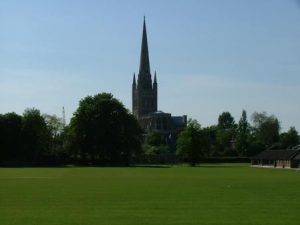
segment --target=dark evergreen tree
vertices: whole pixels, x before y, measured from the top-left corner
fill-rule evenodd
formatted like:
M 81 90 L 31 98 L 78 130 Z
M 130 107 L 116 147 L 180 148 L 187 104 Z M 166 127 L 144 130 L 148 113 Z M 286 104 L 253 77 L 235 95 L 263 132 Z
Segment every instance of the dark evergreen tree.
M 247 114 L 245 110 L 243 110 L 242 113 L 242 115 L 240 119 L 238 124 L 236 141 L 237 143 L 237 150 L 240 156 L 245 156 L 249 154 L 248 152 L 250 143 L 250 137 L 251 127 L 247 119 Z

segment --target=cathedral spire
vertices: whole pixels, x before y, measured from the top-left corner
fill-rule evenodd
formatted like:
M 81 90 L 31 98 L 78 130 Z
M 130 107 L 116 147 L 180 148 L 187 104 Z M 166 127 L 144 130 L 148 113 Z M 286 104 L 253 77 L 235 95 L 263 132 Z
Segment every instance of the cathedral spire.
M 145 17 L 144 18 L 143 24 L 142 39 L 141 48 L 140 63 L 139 72 L 136 80 L 135 74 L 133 77 L 132 90 L 132 111 L 135 116 L 139 118 L 143 116 L 157 111 L 157 89 L 156 72 L 154 76 L 154 81 L 152 84 L 152 76 L 150 70 L 149 56 L 147 38 L 146 26 Z
M 135 88 L 136 84 L 136 81 L 135 72 L 133 75 L 133 82 L 132 84 Z
M 149 55 L 148 49 L 147 36 L 146 27 L 145 16 L 144 19 L 143 26 L 142 41 L 141 48 L 140 63 L 139 74 L 150 74 L 150 70 Z
M 157 84 L 156 72 L 155 70 L 154 77 L 154 82 L 152 83 Z

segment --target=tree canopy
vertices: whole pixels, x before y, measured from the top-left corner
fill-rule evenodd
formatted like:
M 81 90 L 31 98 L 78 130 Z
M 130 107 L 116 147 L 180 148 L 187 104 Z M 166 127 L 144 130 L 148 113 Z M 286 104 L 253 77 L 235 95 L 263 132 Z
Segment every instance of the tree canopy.
M 235 122 L 234 119 L 230 113 L 231 112 L 223 112 L 223 113 L 219 115 L 218 122 L 218 127 L 221 129 L 230 129 L 234 127 L 235 126 Z
M 278 119 L 273 115 L 269 115 L 265 112 L 260 113 L 256 112 L 254 112 L 252 116 L 252 119 L 254 124 L 254 128 L 255 134 L 257 141 L 263 144 L 266 148 L 270 147 L 275 143 L 279 141 L 280 123 Z
M 162 133 L 154 130 L 143 135 L 137 120 L 124 106 L 121 102 L 108 93 L 101 93 L 93 96 L 88 96 L 79 102 L 79 106 L 71 119 L 70 124 L 65 126 L 61 119 L 55 115 L 41 114 L 39 110 L 34 108 L 27 108 L 22 115 L 12 113 L 0 114 L 0 164 L 11 165 L 25 165 L 29 164 L 48 165 L 55 165 L 67 163 L 78 163 L 108 165 L 127 165 L 133 162 L 141 163 L 145 158 L 147 162 L 174 162 L 178 160 L 194 165 L 204 158 L 211 158 L 220 159 L 236 157 L 247 157 L 252 156 L 266 149 L 291 149 L 300 143 L 298 131 L 294 127 L 290 127 L 286 132 L 280 133 L 280 121 L 273 115 L 269 115 L 264 112 L 256 112 L 251 115 L 252 123 L 248 122 L 247 112 L 243 110 L 237 125 L 229 112 L 224 112 L 219 115 L 217 124 L 202 128 L 196 120 L 190 119 L 185 129 L 174 135 L 178 137 L 175 146 L 170 146 L 167 139 L 171 134 Z M 171 157 L 170 161 L 163 157 Z M 174 151 L 176 146 L 176 155 Z
M 280 135 L 280 142 L 281 146 L 280 147 L 284 149 L 287 148 L 291 148 L 297 145 L 299 145 L 300 141 L 299 139 L 299 135 L 295 127 L 290 127 L 288 131 L 281 134 Z
M 71 134 L 71 143 L 73 143 L 73 156 L 78 157 L 83 161 L 92 163 L 115 164 L 129 164 L 132 157 L 141 151 L 141 137 L 142 132 L 137 121 L 133 115 L 128 112 L 120 101 L 116 99 L 110 93 L 102 93 L 94 96 L 89 96 L 80 101 L 79 106 L 71 120 L 69 131 Z
M 237 146 L 237 151 L 239 154 L 244 156 L 249 155 L 249 151 L 251 132 L 251 126 L 247 118 L 247 114 L 245 110 L 243 110 L 242 113 L 241 117 L 238 124 L 237 130 L 236 143 L 237 141 L 236 148 Z
M 34 108 L 26 109 L 23 115 L 22 133 L 23 143 L 23 160 L 28 161 L 37 162 L 42 160 L 44 155 L 46 155 L 49 150 L 51 135 L 48 129 L 46 123 L 39 110 Z
M 204 153 L 206 145 L 203 137 L 200 124 L 195 120 L 191 120 L 191 118 L 188 122 L 187 126 L 179 135 L 177 141 L 177 154 L 185 161 L 189 163 L 193 166 L 195 166 L 200 160 Z
M 223 112 L 223 113 L 219 115 L 218 122 L 216 137 L 217 145 L 216 147 L 219 155 L 227 155 L 234 156 L 236 155 L 236 151 L 234 151 L 233 146 L 234 138 L 236 134 L 236 125 L 234 119 L 230 113 L 228 112 Z
M 21 146 L 22 130 L 22 116 L 18 115 L 15 113 L 6 113 L 8 114 L 0 115 L 0 162 L 3 161 L 16 161 L 20 158 L 21 150 L 22 144 Z

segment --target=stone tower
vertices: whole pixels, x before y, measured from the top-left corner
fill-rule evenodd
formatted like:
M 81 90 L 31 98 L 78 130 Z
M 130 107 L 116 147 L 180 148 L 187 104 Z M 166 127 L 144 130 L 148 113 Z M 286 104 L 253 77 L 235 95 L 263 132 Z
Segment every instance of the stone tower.
M 133 75 L 132 92 L 132 111 L 135 116 L 139 118 L 143 116 L 157 111 L 157 86 L 156 71 L 154 75 L 154 80 L 152 84 L 152 77 L 150 69 L 149 54 L 148 49 L 147 36 L 145 18 L 144 16 L 142 38 L 141 51 L 140 60 L 140 64 L 138 76 L 137 81 L 136 80 L 135 74 Z

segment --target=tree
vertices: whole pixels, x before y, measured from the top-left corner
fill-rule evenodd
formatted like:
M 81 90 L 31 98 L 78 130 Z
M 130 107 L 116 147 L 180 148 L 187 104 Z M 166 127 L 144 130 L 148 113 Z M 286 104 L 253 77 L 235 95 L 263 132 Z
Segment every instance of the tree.
M 280 135 L 280 147 L 284 149 L 289 148 L 291 148 L 297 145 L 299 145 L 299 136 L 297 130 L 296 131 L 295 127 L 290 127 L 288 131 Z
M 199 123 L 195 120 L 190 119 L 188 122 L 187 126 L 183 131 L 182 130 L 178 136 L 177 143 L 177 147 L 176 151 L 179 156 L 185 161 L 189 163 L 191 164 L 189 165 L 195 166 L 200 160 L 204 153 L 205 143 L 204 145 L 203 137 L 201 131 L 201 127 Z
M 252 115 L 252 119 L 254 124 L 254 132 L 255 138 L 258 143 L 260 143 L 267 148 L 271 147 L 273 144 L 279 141 L 279 137 L 280 125 L 279 120 L 273 115 L 268 116 L 266 112 L 259 113 L 255 111 Z
M 158 147 L 159 146 L 164 144 L 162 140 L 161 134 L 157 131 L 149 131 L 151 132 L 147 133 L 145 140 L 145 143 L 149 145 Z
M 64 126 L 62 119 L 55 115 L 43 114 L 43 117 L 48 128 L 50 132 L 52 137 L 54 138 L 58 136 L 63 132 Z
M 218 127 L 215 125 L 208 127 L 202 129 L 202 131 L 206 145 L 206 149 L 205 154 L 207 154 L 207 156 L 218 156 L 217 139 L 217 137 Z
M 165 154 L 170 152 L 170 148 L 169 147 L 164 140 L 161 134 L 157 131 L 154 130 L 147 133 L 145 139 L 143 146 L 144 152 L 147 154 Z
M 21 116 L 16 114 L 17 113 L 6 113 L 8 114 L 0 115 L 0 161 L 4 162 L 11 161 L 15 162 L 18 161 L 21 149 L 21 138 L 22 122 L 22 118 Z
M 234 142 L 237 140 L 235 140 L 236 130 L 236 125 L 234 119 L 229 112 L 224 112 L 218 117 L 217 135 L 216 140 L 217 138 L 217 148 L 218 154 L 228 156 L 234 156 L 237 154 L 235 150 Z
M 242 115 L 239 121 L 237 131 L 237 149 L 240 155 L 244 156 L 248 155 L 248 153 L 250 142 L 250 137 L 251 127 L 247 119 L 247 114 L 245 110 L 243 110 L 242 113 Z
M 78 109 L 75 112 L 68 129 L 71 140 L 72 146 L 76 148 L 73 149 L 73 156 L 75 157 L 79 156 L 81 160 L 92 163 L 94 162 L 108 164 L 129 164 L 132 157 L 141 151 L 141 137 L 142 132 L 137 121 L 133 115 L 128 112 L 120 101 L 116 99 L 110 93 L 103 93 L 93 96 L 89 96 L 80 101 Z
M 49 162 L 56 163 L 60 163 L 64 161 L 67 157 L 67 155 L 66 151 L 64 147 L 64 126 L 63 119 L 55 115 L 43 114 L 44 119 L 51 136 L 51 140 L 50 147 L 48 154 L 49 153 L 47 157 Z
M 220 116 L 219 114 L 218 121 L 218 128 L 225 130 L 227 129 L 231 129 L 235 127 L 235 123 L 234 119 L 229 112 L 223 112 Z
M 51 140 L 51 134 L 47 127 L 47 125 L 39 110 L 32 108 L 30 108 L 25 110 L 23 114 L 22 127 L 22 142 L 23 146 L 22 153 L 22 160 L 29 162 L 40 162 L 44 160 L 44 156 L 48 154 Z

